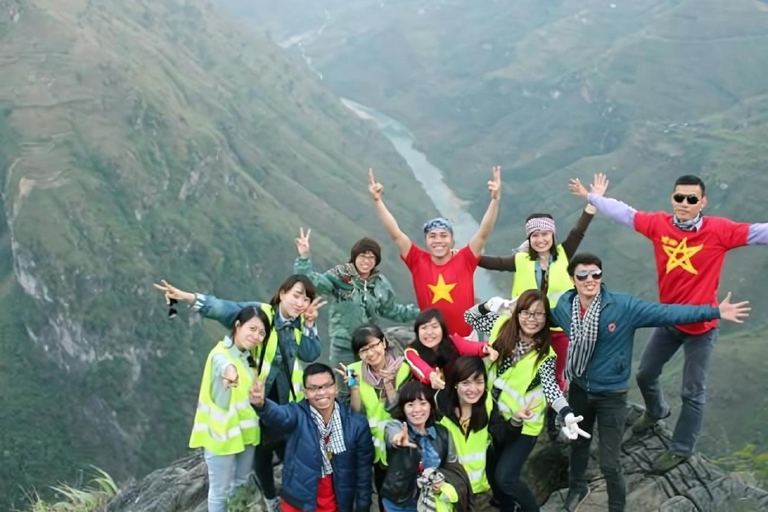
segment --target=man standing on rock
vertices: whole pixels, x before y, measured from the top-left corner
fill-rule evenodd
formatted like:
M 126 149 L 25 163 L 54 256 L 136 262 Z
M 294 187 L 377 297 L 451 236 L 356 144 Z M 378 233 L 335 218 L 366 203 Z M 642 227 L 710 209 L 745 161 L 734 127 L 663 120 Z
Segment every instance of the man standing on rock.
M 551 315 L 553 322 L 570 335 L 565 372 L 570 385 L 568 401 L 575 415 L 585 418 L 579 426 L 591 436 L 596 420 L 599 433 L 599 464 L 606 481 L 609 512 L 621 512 L 625 511 L 626 493 L 622 467 L 619 458 L 627 412 L 627 399 L 635 331 L 640 328 L 672 326 L 677 324 L 708 321 L 720 318 L 740 323 L 748 314 L 747 302 L 731 304 L 729 293 L 719 307 L 657 304 L 647 302 L 630 295 L 610 292 L 602 281 L 602 261 L 594 254 L 577 254 L 570 260 L 567 271 L 575 288 L 562 295 Z M 569 489 L 564 510 L 574 512 L 589 494 L 585 472 L 588 464 L 591 438 L 580 438 L 572 443 L 569 477 Z
M 477 231 L 466 246 L 454 254 L 452 250 L 455 242 L 452 223 L 445 218 L 436 218 L 426 223 L 423 228 L 427 250 L 421 249 L 400 229 L 394 217 L 387 208 L 382 199 L 383 185 L 376 181 L 373 170 L 369 171 L 369 191 L 372 195 L 377 213 L 383 225 L 397 246 L 401 257 L 411 272 L 418 305 L 421 310 L 433 308 L 441 310 L 446 320 L 449 333 L 466 337 L 470 335 L 472 329 L 464 321 L 464 311 L 472 307 L 475 301 L 474 284 L 474 273 L 487 240 L 497 219 L 501 189 L 500 166 L 494 166 L 492 178 L 488 183 L 491 201 Z
M 255 381 L 249 393 L 249 399 L 264 425 L 288 433 L 282 475 L 281 512 L 301 512 L 307 510 L 318 512 L 368 512 L 371 506 L 373 453 L 373 442 L 367 418 L 354 413 L 336 400 L 336 382 L 332 369 L 322 363 L 312 363 L 304 370 L 303 379 L 306 399 L 280 406 L 265 397 L 264 382 Z
M 699 177 L 688 175 L 677 178 L 671 198 L 673 213 L 638 211 L 622 202 L 601 196 L 608 182 L 604 174 L 596 174 L 590 193 L 578 180 L 571 180 L 570 189 L 574 194 L 584 197 L 602 213 L 617 222 L 633 228 L 652 242 L 656 261 L 660 302 L 669 304 L 716 305 L 721 271 L 727 251 L 743 246 L 768 244 L 768 224 L 739 223 L 724 218 L 701 215 L 707 204 L 705 184 Z M 653 332 L 644 350 L 636 377 L 645 402 L 646 412 L 633 426 L 634 433 L 642 433 L 672 413 L 664 398 L 660 382 L 663 367 L 682 346 L 685 358 L 681 396 L 683 406 L 674 431 L 671 447 L 654 462 L 653 473 L 663 473 L 689 458 L 693 453 L 703 422 L 703 413 L 706 400 L 706 378 L 713 349 L 718 336 L 718 321 L 710 321 L 656 328 Z

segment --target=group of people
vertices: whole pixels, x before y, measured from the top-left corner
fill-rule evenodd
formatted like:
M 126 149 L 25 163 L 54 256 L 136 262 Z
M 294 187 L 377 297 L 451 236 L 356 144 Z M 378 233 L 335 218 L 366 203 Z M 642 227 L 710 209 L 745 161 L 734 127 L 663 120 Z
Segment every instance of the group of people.
M 465 247 L 455 249 L 451 221 L 439 217 L 423 225 L 424 250 L 402 231 L 383 201 L 383 187 L 369 171 L 369 190 L 379 217 L 412 275 L 417 305 L 397 303 L 391 284 L 378 270 L 383 253 L 377 241 L 366 237 L 353 244 L 349 261 L 324 272 L 315 272 L 310 257 L 310 231 L 299 233 L 294 271 L 268 302 L 237 302 L 180 290 L 168 283 L 156 284 L 168 303 L 185 302 L 204 317 L 217 320 L 231 331 L 210 351 L 204 370 L 189 447 L 203 448 L 209 474 L 208 510 L 225 512 L 229 495 L 254 472 L 270 511 L 346 512 L 370 510 L 375 488 L 380 510 L 388 512 L 466 511 L 485 498 L 503 511 L 539 511 L 537 499 L 522 477 L 522 468 L 544 429 L 571 442 L 569 489 L 563 510 L 575 511 L 589 494 L 586 475 L 591 436 L 597 423 L 600 467 L 606 481 L 610 512 L 625 510 L 625 486 L 619 455 L 625 427 L 634 335 L 638 328 L 655 327 L 640 363 L 636 379 L 646 403 L 646 413 L 631 427 L 636 433 L 648 429 L 671 414 L 658 381 L 664 365 L 681 346 L 685 353 L 681 412 L 669 451 L 656 460 L 653 471 L 664 472 L 691 457 L 702 423 L 707 371 L 720 319 L 742 322 L 750 310 L 747 302 L 731 303 L 730 292 L 718 305 L 717 290 L 726 251 L 745 245 L 768 244 L 768 224 L 746 224 L 701 214 L 708 201 L 704 182 L 694 175 L 678 178 L 671 195 L 673 214 L 640 212 L 604 195 L 609 181 L 599 173 L 588 191 L 577 179 L 570 182 L 571 191 L 589 203 L 563 243 L 558 243 L 555 221 L 550 214 L 532 214 L 525 222 L 526 241 L 509 257 L 483 256 L 483 250 L 498 216 L 501 188 L 500 168 L 495 167 L 488 185 L 491 201 L 476 233 Z M 653 242 L 661 303 L 653 303 L 607 289 L 599 256 L 576 252 L 596 211 L 636 230 Z M 476 305 L 473 275 L 477 267 L 516 273 L 509 298 L 493 297 Z M 415 340 L 402 350 L 390 342 L 378 324 L 382 318 L 414 325 Z M 329 305 L 330 366 L 317 361 L 323 348 L 315 322 L 326 301 Z M 283 462 L 281 493 L 276 490 L 273 468 L 275 457 Z

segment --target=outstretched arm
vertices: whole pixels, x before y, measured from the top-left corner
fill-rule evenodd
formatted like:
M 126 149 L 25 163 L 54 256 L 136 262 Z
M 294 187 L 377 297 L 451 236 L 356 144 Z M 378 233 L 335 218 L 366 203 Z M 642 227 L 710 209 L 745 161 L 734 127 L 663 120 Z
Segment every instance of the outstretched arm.
M 383 189 L 383 185 L 376 181 L 373 169 L 369 169 L 368 182 L 369 191 L 373 198 L 376 211 L 382 224 L 393 240 L 398 248 L 401 257 L 405 258 L 410 250 L 412 243 L 409 237 L 403 233 L 394 217 L 384 203 L 382 197 Z
M 721 319 L 741 323 L 747 318 L 751 309 L 748 301 L 736 303 L 731 303 L 731 293 L 729 292 L 724 300 L 720 303 L 719 307 L 715 307 L 704 305 L 699 306 L 650 303 L 633 297 L 631 305 L 632 311 L 632 317 L 635 321 L 635 327 L 659 327 L 701 322 L 717 319 Z
M 482 253 L 488 238 L 496 222 L 498 215 L 501 190 L 500 166 L 495 166 L 493 169 L 492 179 L 488 182 L 488 187 L 491 197 L 491 201 L 481 222 L 478 230 L 469 242 L 470 249 L 476 257 L 480 257 Z
M 243 302 L 238 302 L 219 299 L 214 296 L 182 291 L 164 280 L 161 280 L 161 284 L 154 284 L 155 288 L 164 293 L 166 302 L 170 305 L 172 299 L 177 301 L 186 303 L 193 307 L 192 309 L 199 312 L 201 316 L 219 321 L 223 325 L 228 328 L 232 327 L 237 316 L 241 310 L 247 306 L 261 307 L 261 303 L 253 301 Z

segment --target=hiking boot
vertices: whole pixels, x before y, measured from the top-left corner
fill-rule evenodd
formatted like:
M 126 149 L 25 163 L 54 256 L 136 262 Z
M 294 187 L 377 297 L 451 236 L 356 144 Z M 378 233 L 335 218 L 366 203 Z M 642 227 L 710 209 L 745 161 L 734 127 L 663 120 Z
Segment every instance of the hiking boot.
M 579 508 L 584 502 L 591 492 L 588 487 L 584 490 L 577 491 L 569 488 L 568 492 L 563 508 L 564 512 L 577 512 Z
M 653 428 L 660 420 L 650 417 L 647 413 L 643 413 L 635 422 L 632 426 L 631 430 L 635 434 L 641 434 Z
M 672 469 L 682 463 L 687 461 L 691 456 L 683 456 L 677 455 L 669 451 L 666 451 L 655 460 L 651 472 L 653 474 L 660 475 Z

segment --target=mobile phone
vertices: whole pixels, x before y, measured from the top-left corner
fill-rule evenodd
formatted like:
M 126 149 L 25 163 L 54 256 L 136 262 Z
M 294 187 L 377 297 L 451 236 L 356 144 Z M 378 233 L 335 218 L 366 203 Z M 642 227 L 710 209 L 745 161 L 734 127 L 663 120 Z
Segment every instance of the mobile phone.
M 350 368 L 347 368 L 346 371 L 347 375 L 351 378 L 353 378 L 355 374 L 354 369 Z

